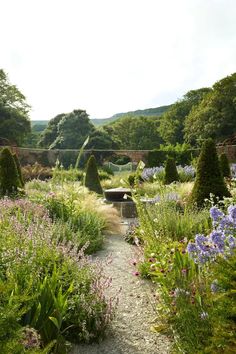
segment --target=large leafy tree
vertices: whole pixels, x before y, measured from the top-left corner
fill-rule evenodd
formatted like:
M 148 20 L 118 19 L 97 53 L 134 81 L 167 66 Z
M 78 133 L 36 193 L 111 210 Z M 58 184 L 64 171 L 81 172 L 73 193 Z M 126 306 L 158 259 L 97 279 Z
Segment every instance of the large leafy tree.
M 172 144 L 183 143 L 184 139 L 184 131 L 183 131 L 186 118 L 192 109 L 199 104 L 202 100 L 211 90 L 210 88 L 203 88 L 196 90 L 192 90 L 188 92 L 184 95 L 182 99 L 173 104 L 169 110 L 163 114 L 160 122 L 160 126 L 159 130 L 161 138 L 168 144 Z
M 30 122 L 28 114 L 29 114 L 30 106 L 26 103 L 26 99 L 24 95 L 20 92 L 18 88 L 10 83 L 6 74 L 4 70 L 0 69 L 0 137 L 8 140 L 9 143 L 13 143 L 20 144 L 23 140 L 26 135 L 30 132 Z
M 114 141 L 111 136 L 107 132 L 102 129 L 96 129 L 90 136 L 89 142 L 88 143 L 86 147 L 88 149 L 119 149 L 119 144 Z
M 58 115 L 49 121 L 47 126 L 41 134 L 38 144 L 40 147 L 44 147 L 47 148 L 51 146 L 57 138 L 58 136 L 58 125 L 61 120 L 65 117 L 65 114 L 63 113 Z
M 150 149 L 157 148 L 163 141 L 160 137 L 158 130 L 159 126 L 159 117 L 137 117 L 127 116 L 121 118 L 117 121 L 108 125 L 102 128 L 109 134 L 119 147 L 121 149 L 146 149 Z
M 57 126 L 58 128 L 58 133 L 57 137 L 51 146 L 52 148 L 71 149 L 77 149 L 81 148 L 83 144 L 86 137 L 92 134 L 95 130 L 94 126 L 89 119 L 89 117 L 85 110 L 79 109 L 65 115 L 60 121 Z
M 86 146 L 86 148 L 93 149 L 114 149 L 118 147 L 114 142 L 111 137 L 112 136 L 102 129 L 96 129 L 89 119 L 88 114 L 83 110 L 74 110 L 73 112 L 66 114 L 60 114 L 50 120 L 45 130 L 41 133 L 41 137 L 38 144 L 39 146 L 49 148 L 74 149 L 79 149 L 87 137 L 90 136 L 89 142 Z
M 213 86 L 213 90 L 207 95 L 204 98 L 198 106 L 194 107 L 186 119 L 185 124 L 185 140 L 191 143 L 195 144 L 209 137 L 213 138 L 217 141 L 221 141 L 236 132 L 236 73 L 235 73 L 217 82 Z

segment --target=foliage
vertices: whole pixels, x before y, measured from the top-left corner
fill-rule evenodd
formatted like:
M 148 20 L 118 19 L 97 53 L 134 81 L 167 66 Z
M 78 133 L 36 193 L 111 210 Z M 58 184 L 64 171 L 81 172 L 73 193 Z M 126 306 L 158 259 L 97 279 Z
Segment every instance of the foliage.
M 124 165 L 131 161 L 130 157 L 126 155 L 118 155 L 114 154 L 110 157 L 109 161 L 115 164 L 120 165 Z
M 0 70 L 0 127 L 1 137 L 7 140 L 7 145 L 15 143 L 18 144 L 22 142 L 24 138 L 30 131 L 30 122 L 28 116 L 29 106 L 26 102 L 25 96 L 20 92 L 18 88 L 10 83 L 6 74 L 1 68 Z
M 16 163 L 14 158 L 11 152 L 8 148 L 5 148 L 1 151 L 0 156 L 0 196 L 6 196 L 4 195 L 12 196 L 16 196 L 19 191 L 19 190 L 22 186 L 18 172 Z
M 41 147 L 49 148 L 51 145 L 56 139 L 58 135 L 58 125 L 65 115 L 64 113 L 58 115 L 49 121 L 46 128 L 45 128 L 41 134 L 40 141 L 39 139 L 38 145 Z
M 235 274 L 236 266 L 236 257 L 235 255 L 227 259 L 220 258 L 212 270 L 213 274 L 212 275 L 213 281 L 211 284 L 211 294 L 213 302 L 213 311 L 212 316 L 214 320 L 213 323 L 212 336 L 206 349 L 206 353 L 234 353 L 236 344 L 236 305 L 235 294 L 236 278 Z
M 161 167 L 144 168 L 141 175 L 143 180 L 147 182 L 151 182 L 158 181 L 163 182 L 164 180 L 165 173 L 165 169 L 162 165 Z M 177 171 L 179 176 L 179 180 L 182 182 L 186 182 L 191 181 L 194 179 L 195 175 L 195 169 L 191 166 L 184 166 L 178 165 L 177 167 Z
M 204 143 L 202 147 L 198 162 L 195 181 L 191 197 L 192 202 L 197 204 L 200 208 L 204 203 L 205 199 L 209 199 L 211 194 L 213 194 L 215 198 L 223 199 L 223 197 L 229 197 L 230 194 L 226 186 L 221 172 L 218 158 L 216 150 L 215 144 L 212 139 L 207 139 Z
M 19 159 L 18 158 L 16 154 L 17 153 L 13 153 L 12 155 L 14 159 L 16 167 L 17 167 L 17 170 L 20 182 L 20 187 L 23 188 L 25 183 L 24 184 L 24 180 L 22 174 L 22 170 Z
M 168 111 L 164 113 L 160 122 L 160 126 L 159 131 L 160 131 L 160 135 L 166 144 L 174 144 L 174 145 L 178 143 L 182 144 L 184 141 L 184 130 L 185 120 L 188 115 L 195 106 L 196 106 L 202 101 L 206 94 L 212 90 L 209 88 L 202 88 L 197 90 L 192 90 L 186 93 L 181 100 L 178 101 L 174 104 L 171 107 Z
M 103 191 L 101 186 L 97 168 L 95 157 L 92 155 L 91 155 L 87 163 L 86 170 L 85 179 L 84 183 L 86 187 L 90 190 L 95 192 L 98 194 L 103 194 Z
M 160 145 L 160 149 L 156 149 L 148 152 L 147 157 L 147 161 L 148 167 L 154 167 L 162 165 L 166 160 L 169 156 L 175 159 L 178 164 L 183 165 L 189 164 L 193 158 L 197 156 L 198 152 L 197 150 L 192 149 L 190 145 L 185 143 L 181 144 L 177 143 L 176 145 L 166 145 L 168 146 Z
M 91 133 L 89 142 L 87 148 L 90 149 L 105 149 L 103 150 L 110 149 L 119 149 L 119 144 L 115 142 L 109 134 L 103 129 L 96 129 Z
M 236 73 L 232 74 L 215 83 L 211 92 L 205 96 L 198 106 L 194 107 L 186 119 L 185 126 L 185 140 L 192 144 L 203 140 L 210 137 L 215 139 L 217 141 L 221 141 L 230 136 L 236 129 L 236 122 L 235 118 L 236 110 L 236 103 L 235 99 L 236 93 Z
M 47 212 L 43 207 L 25 200 L 12 201 L 5 199 L 0 201 L 0 232 L 2 236 L 0 240 L 0 287 L 1 291 L 0 308 L 0 339 L 1 353 L 25 353 L 29 340 L 25 337 L 28 332 L 32 333 L 31 327 L 35 329 L 35 341 L 39 333 L 37 342 L 48 350 L 37 350 L 36 346 L 26 353 L 45 353 L 52 352 L 60 354 L 68 352 L 67 342 L 73 332 L 73 337 L 76 342 L 94 340 L 103 335 L 104 331 L 112 317 L 113 313 L 111 300 L 104 298 L 104 289 L 108 283 L 102 275 L 101 265 L 91 263 L 88 258 L 84 256 L 83 250 L 78 251 L 73 242 L 67 243 L 64 237 L 62 224 L 52 223 Z
M 83 170 L 76 169 L 71 167 L 67 170 L 62 167 L 58 165 L 57 165 L 51 170 L 53 171 L 52 176 L 54 182 L 63 183 L 61 182 L 76 181 L 82 181 L 84 180 L 84 176 L 85 174 Z M 109 179 L 112 177 L 106 171 L 98 169 L 98 173 L 100 181 Z
M 162 187 L 159 194 L 159 198 L 155 198 L 154 202 L 140 199 L 139 190 L 136 185 L 137 193 L 134 197 L 138 210 L 140 226 L 135 235 L 143 240 L 145 262 L 138 264 L 139 272 L 144 276 L 150 278 L 157 287 L 157 302 L 158 322 L 152 328 L 158 332 L 168 332 L 171 327 L 173 334 L 176 352 L 197 353 L 233 353 L 235 345 L 235 254 L 236 240 L 235 242 L 236 206 L 229 206 L 227 215 L 217 208 L 212 206 L 210 213 L 211 220 L 207 209 L 194 209 L 184 204 L 180 197 L 172 192 L 173 187 Z M 195 242 L 186 240 L 195 237 Z M 208 237 L 203 235 L 209 233 Z
M 219 160 L 222 174 L 224 178 L 225 177 L 230 178 L 231 176 L 231 171 L 229 161 L 226 154 L 224 153 L 223 152 L 220 156 Z
M 103 127 L 103 130 L 107 132 L 118 145 L 120 149 L 135 150 L 147 150 L 155 148 L 163 142 L 159 135 L 158 130 L 160 118 L 158 117 L 144 117 L 142 116 L 138 117 L 126 116 L 119 119 L 115 122 L 110 124 Z
M 175 182 L 179 180 L 179 177 L 175 162 L 176 161 L 172 158 L 168 158 L 165 165 L 165 171 L 164 180 L 164 184 L 169 184 L 173 182 Z
M 29 164 L 22 167 L 22 173 L 24 181 L 26 181 L 26 182 L 34 179 L 45 180 L 49 179 L 52 177 L 53 173 L 51 168 L 49 167 L 45 167 L 40 164 L 36 162 L 35 164 L 31 165 Z
M 106 233 L 119 232 L 119 219 L 117 211 L 108 204 L 103 204 L 102 200 L 96 198 L 95 194 L 89 194 L 86 189 L 77 183 L 65 182 L 64 180 L 61 185 L 53 181 L 50 183 L 33 181 L 27 185 L 27 192 L 31 200 L 45 206 L 53 220 L 61 222 L 61 227 L 63 234 L 63 238 L 80 248 L 87 244 L 85 251 L 87 253 L 93 253 L 102 247 L 104 238 L 103 234 Z
M 86 137 L 90 135 L 95 129 L 90 121 L 87 113 L 83 110 L 74 110 L 74 111 L 63 116 L 57 126 L 58 128 L 58 133 L 56 138 L 52 144 L 51 144 L 50 148 L 71 149 L 80 149 L 84 142 Z

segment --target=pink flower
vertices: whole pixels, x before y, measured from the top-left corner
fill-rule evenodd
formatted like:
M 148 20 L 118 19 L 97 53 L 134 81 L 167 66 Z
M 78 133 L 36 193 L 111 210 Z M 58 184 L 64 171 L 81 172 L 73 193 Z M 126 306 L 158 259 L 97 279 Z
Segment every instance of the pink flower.
M 139 276 L 140 274 L 140 272 L 136 271 L 132 273 L 134 276 Z

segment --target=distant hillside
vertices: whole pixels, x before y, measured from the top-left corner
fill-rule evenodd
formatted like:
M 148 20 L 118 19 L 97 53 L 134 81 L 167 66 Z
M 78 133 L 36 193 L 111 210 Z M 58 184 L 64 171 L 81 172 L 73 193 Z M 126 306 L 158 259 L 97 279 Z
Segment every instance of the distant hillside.
M 123 116 L 160 116 L 165 112 L 172 106 L 170 105 L 165 105 L 167 106 L 155 107 L 157 108 L 152 108 L 141 110 L 131 111 L 122 113 L 118 113 L 109 118 L 105 118 L 91 119 L 91 121 L 96 127 L 104 125 L 106 125 L 115 121 Z M 36 130 L 43 130 L 47 125 L 49 121 L 50 120 L 33 120 L 35 121 L 31 121 L 32 128 L 37 125 Z M 41 129 L 37 126 L 42 126 L 43 129 Z
M 31 123 L 32 127 L 36 125 L 43 125 L 47 126 L 47 125 L 49 121 L 50 120 L 32 120 Z
M 92 123 L 96 126 L 99 126 L 106 125 L 115 121 L 123 116 L 160 116 L 165 112 L 172 106 L 170 105 L 165 105 L 167 106 L 155 107 L 157 108 L 152 108 L 141 110 L 131 111 L 123 113 L 118 113 L 109 118 L 103 119 L 91 119 Z

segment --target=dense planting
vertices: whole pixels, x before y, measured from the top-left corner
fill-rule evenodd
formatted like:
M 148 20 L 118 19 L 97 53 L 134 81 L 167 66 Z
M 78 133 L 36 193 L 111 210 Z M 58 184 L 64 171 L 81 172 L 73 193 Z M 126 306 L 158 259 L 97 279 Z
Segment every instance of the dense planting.
M 92 265 L 88 258 L 84 256 L 83 249 L 79 250 L 73 242 L 67 243 L 61 223 L 53 223 L 47 210 L 43 207 L 26 200 L 13 201 L 5 199 L 0 202 L 0 226 L 1 234 L 0 247 L 1 251 L 0 270 L 0 280 L 2 292 L 0 305 L 1 317 L 1 329 L 0 333 L 1 353 L 16 352 L 15 347 L 24 352 L 24 329 L 33 328 L 37 331 L 39 340 L 39 347 L 49 345 L 53 347 L 55 353 L 65 353 L 67 340 L 80 341 L 88 341 L 93 340 L 102 334 L 112 316 L 112 309 L 103 294 L 105 284 L 102 273 L 101 265 Z
M 136 185 L 136 192 L 134 196 L 138 210 L 139 218 L 139 225 L 135 225 L 131 231 L 126 237 L 131 243 L 135 238 L 144 253 L 144 259 L 138 263 L 138 268 L 135 274 L 149 278 L 157 285 L 157 310 L 159 315 L 155 327 L 156 331 L 169 333 L 171 328 L 174 340 L 174 351 L 188 353 L 233 353 L 236 344 L 235 297 L 236 223 L 235 188 L 233 183 L 231 187 L 232 198 L 225 198 L 219 205 L 211 206 L 215 199 L 209 200 L 205 207 L 200 209 L 189 202 L 189 195 L 191 194 L 192 184 L 175 184 L 165 187 L 157 181 L 149 183 L 156 192 L 156 197 L 151 188 L 145 187 L 145 192 L 155 197 L 142 199 L 143 189 Z M 142 174 L 150 181 L 153 177 L 150 170 L 144 170 Z M 157 174 L 160 169 L 156 169 Z

